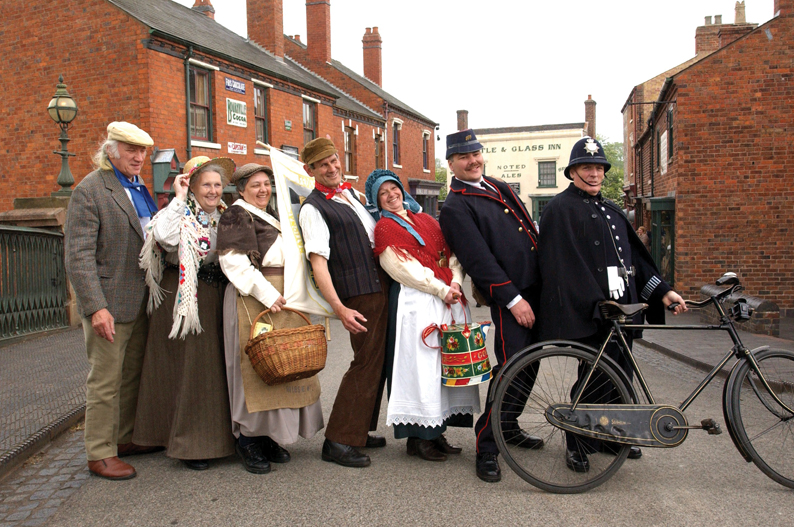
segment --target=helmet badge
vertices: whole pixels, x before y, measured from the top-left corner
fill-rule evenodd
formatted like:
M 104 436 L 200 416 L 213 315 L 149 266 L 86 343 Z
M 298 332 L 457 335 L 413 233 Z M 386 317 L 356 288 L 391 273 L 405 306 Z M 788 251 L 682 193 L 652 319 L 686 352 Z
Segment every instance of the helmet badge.
M 586 153 L 591 154 L 589 155 L 594 156 L 599 150 L 598 144 L 592 138 L 588 138 L 585 145 L 584 146 Z

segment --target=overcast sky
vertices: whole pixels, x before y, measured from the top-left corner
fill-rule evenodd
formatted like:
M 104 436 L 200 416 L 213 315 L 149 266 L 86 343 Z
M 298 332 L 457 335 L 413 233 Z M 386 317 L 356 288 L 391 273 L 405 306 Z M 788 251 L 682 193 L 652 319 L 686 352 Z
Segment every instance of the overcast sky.
M 456 109 L 468 109 L 471 128 L 540 125 L 584 121 L 584 101 L 590 93 L 597 104 L 597 132 L 612 141 L 622 142 L 622 107 L 633 87 L 695 56 L 695 28 L 704 24 L 704 16 L 722 15 L 724 23 L 733 23 L 735 0 L 588 0 L 546 1 L 522 0 L 331 0 L 332 57 L 363 75 L 362 39 L 366 27 L 377 26 L 382 37 L 383 88 L 411 107 L 440 124 L 436 155 L 442 158 L 446 134 L 456 131 Z M 247 37 L 245 0 L 213 0 L 217 22 Z M 284 0 L 284 34 L 299 34 L 306 43 L 305 0 Z M 772 18 L 773 0 L 745 0 L 747 22 L 762 24 Z M 177 0 L 181 4 L 191 7 L 195 0 Z

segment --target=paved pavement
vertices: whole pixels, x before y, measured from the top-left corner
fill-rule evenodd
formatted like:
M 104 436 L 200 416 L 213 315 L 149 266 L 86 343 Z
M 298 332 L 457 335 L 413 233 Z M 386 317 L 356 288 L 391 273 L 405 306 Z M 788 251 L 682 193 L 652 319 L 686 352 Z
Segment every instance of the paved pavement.
M 648 524 L 694 521 L 698 514 L 726 524 L 791 517 L 790 494 L 739 458 L 726 434 L 716 437 L 694 432 L 684 446 L 670 451 L 650 451 L 639 462 L 627 462 L 615 478 L 599 490 L 574 500 L 538 493 L 503 466 L 504 481 L 498 485 L 485 485 L 474 476 L 474 456 L 470 430 L 451 429 L 447 436 L 466 450 L 443 465 L 406 457 L 403 441 L 394 441 L 381 416 L 381 432 L 390 440 L 386 449 L 371 452 L 374 466 L 364 470 L 346 469 L 318 460 L 323 433 L 289 446 L 294 460 L 264 477 L 245 473 L 235 457 L 215 461 L 207 473 L 193 473 L 162 454 L 131 458 L 140 476 L 128 482 L 109 482 L 88 476 L 83 449 L 81 425 L 67 426 L 81 414 L 87 365 L 80 329 L 31 339 L 0 347 L 0 421 L 2 425 L 0 459 L 7 459 L 5 475 L 0 471 L 0 527 L 31 525 L 137 525 L 296 524 L 403 523 L 408 515 L 428 524 L 445 523 L 477 524 L 489 504 L 502 503 L 492 516 L 497 523 L 515 523 L 515 518 L 552 523 L 632 524 L 641 513 Z M 685 396 L 704 374 L 695 367 L 713 365 L 731 346 L 727 336 L 717 332 L 647 331 L 636 351 L 650 384 L 659 398 Z M 328 416 L 339 382 L 352 355 L 342 325 L 333 320 L 328 366 L 321 374 L 323 408 Z M 703 416 L 721 419 L 719 378 L 692 407 L 693 421 Z M 741 333 L 748 348 L 763 345 L 794 350 L 794 341 Z M 653 503 L 633 504 L 609 522 L 617 504 L 625 504 L 626 496 L 644 496 Z M 744 487 L 749 490 L 736 501 L 727 500 L 737 473 Z M 669 323 L 699 323 L 693 314 L 667 318 Z M 490 318 L 486 308 L 474 308 L 472 317 L 477 321 Z M 44 449 L 17 468 L 7 470 L 44 444 Z M 672 513 L 688 503 L 692 509 L 677 517 Z M 789 322 L 782 325 L 784 335 L 792 334 Z

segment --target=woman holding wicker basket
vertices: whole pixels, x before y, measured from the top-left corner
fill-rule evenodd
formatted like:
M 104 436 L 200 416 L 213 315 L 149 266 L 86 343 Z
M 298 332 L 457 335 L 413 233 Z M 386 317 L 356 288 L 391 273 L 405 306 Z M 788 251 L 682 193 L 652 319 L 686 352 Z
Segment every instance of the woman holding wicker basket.
M 209 460 L 234 454 L 234 439 L 231 433 L 224 359 L 222 305 L 226 281 L 219 267 L 216 249 L 217 222 L 226 207 L 221 198 L 228 177 L 236 167 L 230 158 L 211 159 L 205 156 L 191 158 L 185 165 L 183 174 L 177 175 L 173 185 L 175 196 L 168 206 L 156 214 L 146 228 L 147 236 L 139 258 L 149 289 L 148 313 L 150 317 L 147 347 L 142 370 L 133 440 L 138 445 L 166 447 L 166 456 L 182 460 L 189 469 L 202 470 L 209 468 Z
M 237 169 L 231 179 L 240 195 L 221 218 L 218 229 L 218 249 L 221 268 L 229 281 L 224 300 L 224 343 L 233 435 L 237 438 L 236 448 L 248 472 L 263 474 L 270 471 L 270 463 L 287 463 L 291 455 L 280 444 L 294 443 L 299 437 L 310 438 L 325 426 L 319 397 L 320 387 L 317 376 L 273 386 L 266 385 L 253 368 L 245 349 L 253 322 L 262 310 L 271 310 L 262 318 L 264 330 L 283 329 L 305 325 L 304 319 L 296 313 L 284 309 L 284 259 L 281 226 L 271 202 L 273 173 L 269 167 L 250 163 Z

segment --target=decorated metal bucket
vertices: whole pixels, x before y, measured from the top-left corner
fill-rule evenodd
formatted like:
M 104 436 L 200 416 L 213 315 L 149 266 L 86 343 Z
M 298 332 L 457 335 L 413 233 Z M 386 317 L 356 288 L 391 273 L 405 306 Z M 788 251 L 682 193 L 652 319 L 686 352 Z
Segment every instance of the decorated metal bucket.
M 491 368 L 485 344 L 485 340 L 491 322 L 482 323 L 443 325 L 430 324 L 422 333 L 423 342 L 429 347 L 441 350 L 442 373 L 441 378 L 442 385 L 449 386 L 469 386 L 487 382 L 491 377 Z M 425 339 L 435 331 L 439 333 L 442 346 L 431 346 Z

